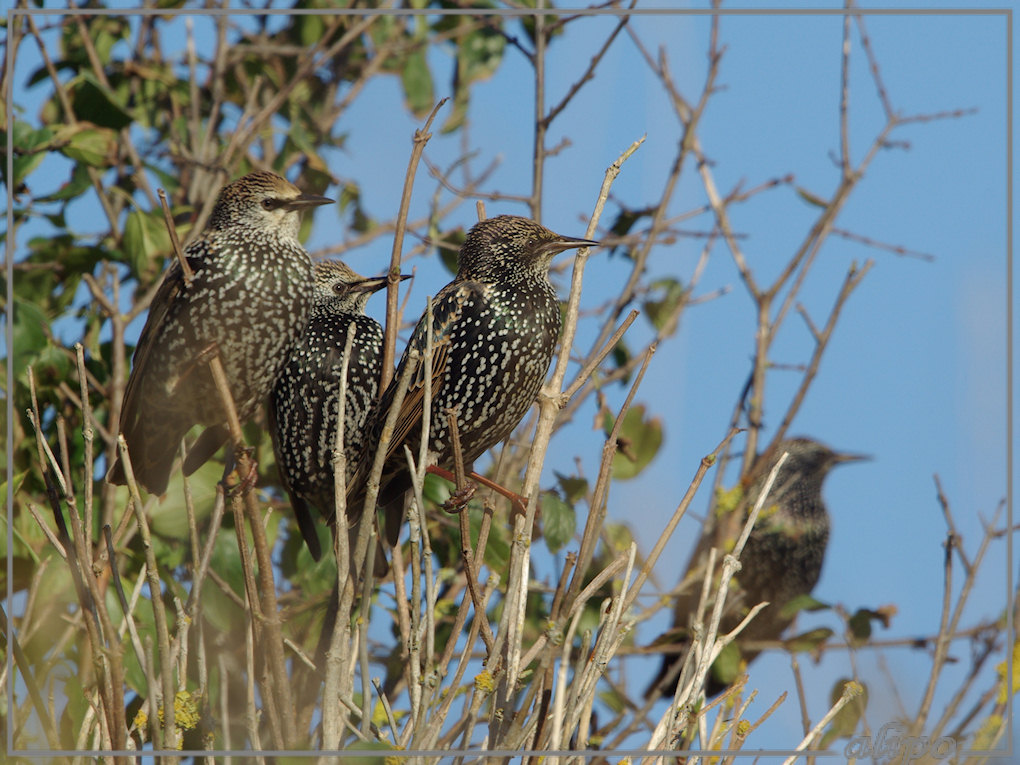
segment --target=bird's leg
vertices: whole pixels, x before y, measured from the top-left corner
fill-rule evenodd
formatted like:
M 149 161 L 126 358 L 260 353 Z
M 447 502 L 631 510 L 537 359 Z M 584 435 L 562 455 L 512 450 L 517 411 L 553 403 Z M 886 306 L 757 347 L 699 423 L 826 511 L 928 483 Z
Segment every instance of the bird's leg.
M 451 513 L 459 512 L 472 498 L 477 488 L 476 484 L 467 480 L 460 439 L 456 406 L 445 410 L 450 430 L 454 462 L 454 474 L 450 475 L 449 471 L 445 471 L 448 480 L 453 480 L 457 489 L 443 505 L 443 509 Z
M 457 489 L 447 501 L 443 503 L 442 508 L 452 514 L 456 513 L 473 497 L 478 485 L 491 489 L 510 500 L 512 504 L 512 513 L 526 514 L 526 502 L 522 496 L 476 472 L 470 470 L 467 474 L 470 479 L 464 489 Z M 434 474 L 456 484 L 456 476 L 450 471 L 438 466 L 429 466 L 426 472 Z
M 455 483 L 456 489 L 450 498 L 441 505 L 446 512 L 453 514 L 459 513 L 467 504 L 474 495 L 479 484 L 491 489 L 509 499 L 512 505 L 512 515 L 517 513 L 526 514 L 526 503 L 520 495 L 473 471 L 470 465 L 465 466 L 460 441 L 456 408 L 451 408 L 446 411 L 451 437 L 451 443 L 454 459 L 454 473 L 435 465 L 427 467 L 427 471 Z
M 238 450 L 244 454 L 247 460 L 238 460 L 234 447 L 228 448 L 223 476 L 220 481 L 224 487 L 225 493 L 228 498 L 237 494 L 245 494 L 253 488 L 257 480 L 257 463 L 254 458 L 255 447 L 245 446 Z M 229 479 L 242 465 L 247 465 L 247 470 L 245 476 L 239 476 L 240 480 L 234 482 Z

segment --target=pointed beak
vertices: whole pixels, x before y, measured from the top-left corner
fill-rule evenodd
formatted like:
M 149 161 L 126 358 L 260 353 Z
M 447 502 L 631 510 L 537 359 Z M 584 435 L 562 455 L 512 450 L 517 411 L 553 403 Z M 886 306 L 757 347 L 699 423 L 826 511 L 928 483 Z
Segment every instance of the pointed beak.
M 368 278 L 354 284 L 351 288 L 353 291 L 373 293 L 387 287 L 388 280 L 386 276 Z M 411 278 L 410 275 L 400 275 L 399 282 Z
M 301 194 L 296 198 L 286 203 L 284 207 L 289 210 L 304 210 L 302 209 L 333 203 L 335 200 L 322 196 L 307 194 Z
M 851 462 L 866 461 L 870 461 L 874 459 L 872 455 L 849 453 L 834 453 L 833 458 L 833 465 Z
M 556 254 L 569 249 L 597 246 L 600 244 L 598 241 L 572 237 L 560 236 L 558 235 L 557 239 L 547 242 L 542 245 L 542 250 L 547 253 Z

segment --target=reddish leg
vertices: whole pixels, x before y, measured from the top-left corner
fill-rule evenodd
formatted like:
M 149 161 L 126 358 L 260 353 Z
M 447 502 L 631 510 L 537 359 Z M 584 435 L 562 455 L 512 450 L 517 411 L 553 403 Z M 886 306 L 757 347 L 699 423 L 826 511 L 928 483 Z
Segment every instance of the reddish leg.
M 461 489 L 456 490 L 442 506 L 448 513 L 458 513 L 473 496 L 479 484 L 495 491 L 511 501 L 514 513 L 526 514 L 526 505 L 524 499 L 518 494 L 473 471 L 468 474 L 471 480 Z M 456 478 L 452 472 L 438 466 L 429 466 L 426 471 L 456 484 Z

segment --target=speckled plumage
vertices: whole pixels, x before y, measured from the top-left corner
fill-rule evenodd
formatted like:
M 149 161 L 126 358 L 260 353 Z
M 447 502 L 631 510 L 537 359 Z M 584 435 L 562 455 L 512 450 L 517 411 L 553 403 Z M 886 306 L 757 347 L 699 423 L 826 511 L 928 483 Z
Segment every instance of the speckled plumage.
M 395 433 L 388 447 L 379 503 L 390 508 L 410 485 L 403 448 L 406 443 L 416 455 L 421 436 L 425 374 L 430 375 L 432 394 L 429 447 L 434 463 L 449 470 L 454 465 L 446 410 L 455 407 L 462 450 L 467 469 L 479 455 L 508 436 L 532 405 L 547 374 L 560 329 L 560 308 L 547 272 L 554 256 L 563 250 L 597 244 L 593 241 L 560 236 L 531 220 L 515 216 L 500 216 L 477 223 L 469 232 L 460 251 L 458 274 L 434 297 L 432 325 L 433 359 L 430 370 L 419 367 L 396 418 Z M 374 415 L 371 444 L 377 443 L 401 374 L 413 349 L 425 356 L 427 317 L 423 314 L 412 336 L 393 380 Z M 363 505 L 366 481 L 371 467 L 371 448 L 348 486 L 348 507 Z M 395 544 L 401 517 L 387 510 L 387 538 Z
M 352 475 L 364 445 L 364 428 L 369 411 L 376 400 L 382 360 L 383 329 L 377 321 L 365 315 L 365 306 L 372 293 L 386 286 L 386 277 L 366 279 L 339 261 L 324 261 L 315 265 L 314 301 L 306 329 L 282 369 L 270 399 L 270 423 L 277 463 L 301 532 L 314 558 L 319 560 L 321 551 L 309 505 L 315 506 L 327 519 L 334 515 L 334 484 L 333 453 L 337 429 L 340 377 L 348 328 L 355 325 L 351 359 L 348 364 L 343 439 L 347 478 Z
M 260 171 L 245 176 L 223 188 L 205 231 L 184 251 L 194 277 L 187 281 L 177 260 L 171 264 L 153 301 L 133 357 L 132 371 L 125 392 L 120 428 L 128 444 L 136 480 L 151 493 L 164 494 L 180 440 L 196 423 L 212 427 L 204 435 L 203 459 L 190 461 L 194 470 L 225 438 L 224 415 L 206 363 L 200 355 L 215 343 L 241 420 L 249 419 L 268 394 L 290 347 L 296 342 L 306 322 L 311 303 L 312 264 L 298 237 L 300 210 L 333 201 L 304 193 L 275 173 Z M 125 483 L 122 465 L 117 461 L 107 476 L 112 483 Z
M 777 640 L 794 619 L 782 614 L 783 606 L 797 597 L 811 593 L 820 576 L 830 531 L 830 519 L 821 494 L 824 479 L 835 465 L 864 458 L 858 455 L 840 454 L 811 439 L 795 438 L 782 441 L 771 451 L 759 457 L 745 482 L 746 511 L 725 531 L 710 518 L 688 565 L 681 591 L 674 604 L 673 643 L 682 641 L 697 608 L 709 551 L 713 547 L 728 549 L 742 527 L 770 472 L 784 452 L 790 453 L 779 472 L 740 556 L 741 569 L 731 584 L 719 629 L 721 635 L 735 628 L 753 606 L 766 601 L 771 604 L 758 614 L 737 638 L 738 643 Z M 654 687 L 685 657 L 666 656 Z M 710 672 L 707 684 L 707 694 L 712 697 L 727 686 Z M 749 663 L 759 654 L 758 650 L 742 649 L 742 657 Z

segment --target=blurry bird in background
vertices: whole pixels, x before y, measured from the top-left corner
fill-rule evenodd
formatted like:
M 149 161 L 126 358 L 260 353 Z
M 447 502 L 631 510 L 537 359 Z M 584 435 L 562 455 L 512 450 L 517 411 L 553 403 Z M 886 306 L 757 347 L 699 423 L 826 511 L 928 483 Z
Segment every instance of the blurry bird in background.
M 755 605 L 766 601 L 770 604 L 757 614 L 728 648 L 740 652 L 727 657 L 726 650 L 714 664 L 706 681 L 706 695 L 712 698 L 736 679 L 741 658 L 749 664 L 761 651 L 738 647 L 743 643 L 778 640 L 796 614 L 785 612 L 783 607 L 799 596 L 810 594 L 820 577 L 830 530 L 830 519 L 821 495 L 823 481 L 833 467 L 869 457 L 835 452 L 818 442 L 805 437 L 783 440 L 756 460 L 747 477 L 740 482 L 746 489 L 731 507 L 733 511 L 744 509 L 737 522 L 724 524 L 739 534 L 770 473 L 784 452 L 789 454 L 778 473 L 739 559 L 741 566 L 728 591 L 718 634 L 732 631 Z M 721 555 L 730 551 L 737 538 L 722 530 L 723 523 L 713 516 L 707 520 L 700 539 L 692 555 L 674 601 L 673 628 L 656 643 L 685 643 L 698 605 L 710 549 L 717 548 L 716 578 L 722 561 Z M 659 672 L 645 692 L 646 696 L 673 692 L 686 652 L 665 656 Z M 713 605 L 709 602 L 705 612 L 710 615 Z

